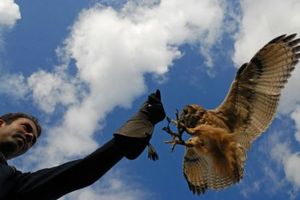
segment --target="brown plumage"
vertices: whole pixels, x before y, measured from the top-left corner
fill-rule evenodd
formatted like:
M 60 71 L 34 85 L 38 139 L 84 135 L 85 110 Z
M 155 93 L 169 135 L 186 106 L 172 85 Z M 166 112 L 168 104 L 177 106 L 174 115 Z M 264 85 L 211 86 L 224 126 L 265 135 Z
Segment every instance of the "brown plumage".
M 279 36 L 268 43 L 254 55 L 250 62 L 242 65 L 237 72 L 236 76 L 226 97 L 223 102 L 214 110 L 207 110 L 196 104 L 187 105 L 176 119 L 172 121 L 177 125 L 178 133 L 171 132 L 169 125 L 163 129 L 173 136 L 173 140 L 166 142 L 173 144 L 173 149 L 177 143 L 186 146 L 183 165 L 183 172 L 191 191 L 196 194 L 202 194 L 209 188 L 218 190 L 237 182 L 243 177 L 243 171 L 246 158 L 246 152 L 250 147 L 252 142 L 266 130 L 274 118 L 278 104 L 281 91 L 291 74 L 300 57 L 300 39 L 295 39 L 296 34 Z M 186 141 L 182 141 L 182 135 L 184 131 L 191 135 L 190 139 Z

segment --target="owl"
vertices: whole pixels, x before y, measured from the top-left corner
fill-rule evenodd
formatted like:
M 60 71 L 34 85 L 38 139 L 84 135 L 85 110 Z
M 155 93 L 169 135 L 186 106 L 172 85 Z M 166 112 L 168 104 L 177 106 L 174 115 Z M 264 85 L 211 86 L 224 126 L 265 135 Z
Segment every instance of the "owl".
M 195 194 L 201 195 L 208 189 L 219 190 L 238 182 L 243 178 L 243 174 L 247 151 L 255 139 L 263 133 L 270 125 L 276 113 L 281 92 L 283 88 L 299 60 L 300 56 L 300 39 L 296 39 L 296 34 L 290 35 L 282 35 L 272 40 L 259 50 L 249 62 L 242 65 L 238 70 L 226 97 L 216 109 L 208 110 L 196 104 L 187 105 L 181 112 L 177 112 L 175 121 L 168 118 L 169 123 L 164 129 L 168 133 L 172 136 L 173 140 L 165 142 L 173 145 L 172 150 L 177 145 L 181 145 L 185 146 L 185 153 L 183 161 L 183 173 L 190 190 Z M 174 123 L 177 127 L 177 132 L 172 131 L 170 127 L 170 123 Z M 191 137 L 185 141 L 182 138 L 183 133 L 188 133 Z

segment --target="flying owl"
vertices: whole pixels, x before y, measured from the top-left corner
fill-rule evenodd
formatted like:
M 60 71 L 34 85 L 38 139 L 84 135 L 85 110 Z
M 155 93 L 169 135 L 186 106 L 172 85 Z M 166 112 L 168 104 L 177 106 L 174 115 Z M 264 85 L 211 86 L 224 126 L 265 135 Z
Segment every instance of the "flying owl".
M 295 39 L 296 34 L 290 35 L 282 35 L 272 40 L 259 50 L 249 62 L 242 65 L 238 70 L 227 95 L 223 102 L 216 108 L 212 110 L 207 110 L 200 106 L 195 104 L 187 105 L 181 112 L 177 112 L 175 121 L 168 118 L 169 124 L 163 129 L 174 138 L 170 141 L 165 142 L 173 145 L 172 151 L 177 144 L 184 145 L 186 149 L 183 162 L 183 173 L 190 190 L 195 194 L 201 195 L 208 189 L 219 190 L 242 180 L 247 151 L 250 147 L 252 142 L 266 130 L 271 123 L 276 113 L 281 91 L 295 67 L 300 57 L 300 39 Z M 169 128 L 170 121 L 176 124 L 178 132 L 174 132 Z M 191 136 L 187 141 L 182 140 L 182 135 L 185 132 Z

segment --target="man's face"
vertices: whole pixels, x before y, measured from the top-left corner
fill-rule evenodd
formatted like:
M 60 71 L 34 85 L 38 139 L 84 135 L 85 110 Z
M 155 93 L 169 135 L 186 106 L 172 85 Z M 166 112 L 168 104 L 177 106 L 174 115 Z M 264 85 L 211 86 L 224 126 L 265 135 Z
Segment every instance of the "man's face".
M 7 159 L 13 158 L 26 152 L 36 141 L 38 136 L 37 129 L 34 123 L 34 122 L 27 118 L 19 118 L 10 123 L 11 124 L 6 124 L 1 118 L 0 121 L 0 152 L 2 152 L 6 158 Z

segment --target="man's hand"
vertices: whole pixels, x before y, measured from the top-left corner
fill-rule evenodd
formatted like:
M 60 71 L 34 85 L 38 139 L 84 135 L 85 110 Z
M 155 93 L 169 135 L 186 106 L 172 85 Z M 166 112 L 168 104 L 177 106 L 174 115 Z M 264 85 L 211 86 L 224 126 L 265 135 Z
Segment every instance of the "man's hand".
M 161 101 L 161 97 L 160 92 L 159 90 L 156 90 L 156 92 L 149 95 L 147 100 L 143 105 L 141 109 L 142 112 L 146 114 L 153 125 L 163 120 L 165 117 L 166 116 L 165 111 L 163 105 Z
M 165 118 L 165 112 L 161 100 L 160 92 L 158 89 L 156 92 L 149 95 L 147 100 L 143 104 L 139 111 L 132 116 L 128 121 L 115 132 L 114 136 L 118 145 L 121 147 L 125 157 L 129 159 L 135 159 L 140 155 L 147 145 L 150 147 L 149 156 L 152 160 L 157 160 L 158 156 L 153 147 L 149 143 L 152 136 L 155 124 L 161 121 Z

